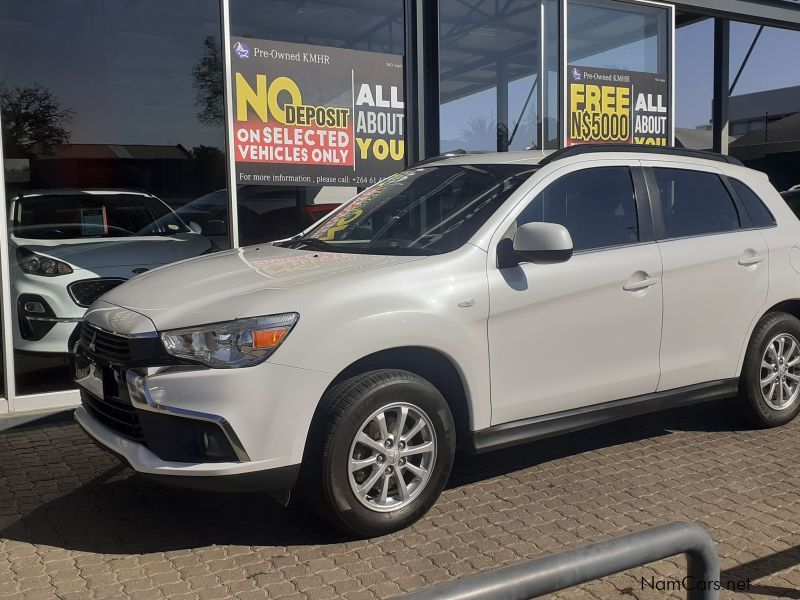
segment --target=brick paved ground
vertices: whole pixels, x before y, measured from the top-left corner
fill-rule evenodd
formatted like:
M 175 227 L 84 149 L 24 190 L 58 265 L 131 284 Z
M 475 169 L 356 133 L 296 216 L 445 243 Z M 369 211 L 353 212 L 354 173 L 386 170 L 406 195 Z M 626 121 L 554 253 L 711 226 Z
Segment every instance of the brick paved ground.
M 725 580 L 753 579 L 749 594 L 723 594 L 723 598 L 800 597 L 800 422 L 772 431 L 740 431 L 722 403 L 669 412 L 478 457 L 459 457 L 450 487 L 425 520 L 404 532 L 371 541 L 346 541 L 319 522 L 256 495 L 210 495 L 160 487 L 138 477 L 90 443 L 73 423 L 14 430 L 0 434 L 0 598 L 293 598 L 385 598 L 448 579 L 673 520 L 691 520 L 706 526 L 718 544 Z M 682 597 L 682 593 L 642 590 L 641 578 L 682 577 L 686 563 L 679 557 L 561 593 L 561 599 Z

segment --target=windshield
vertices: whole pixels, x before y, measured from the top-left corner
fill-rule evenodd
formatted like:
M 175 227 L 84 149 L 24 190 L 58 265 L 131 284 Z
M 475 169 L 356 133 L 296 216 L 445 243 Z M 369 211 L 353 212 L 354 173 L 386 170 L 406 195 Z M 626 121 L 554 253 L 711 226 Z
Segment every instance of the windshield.
M 340 211 L 325 219 L 305 236 L 282 244 L 291 247 L 374 254 L 427 255 L 453 251 L 467 242 L 497 209 L 538 167 L 533 165 L 494 164 L 490 165 L 453 165 L 416 167 L 390 177 L 355 197 Z
M 124 193 L 77 193 L 73 194 L 47 194 L 19 197 L 13 202 L 11 226 L 13 234 L 18 237 L 40 239 L 66 239 L 172 235 L 189 231 L 184 222 L 160 200 L 152 196 Z

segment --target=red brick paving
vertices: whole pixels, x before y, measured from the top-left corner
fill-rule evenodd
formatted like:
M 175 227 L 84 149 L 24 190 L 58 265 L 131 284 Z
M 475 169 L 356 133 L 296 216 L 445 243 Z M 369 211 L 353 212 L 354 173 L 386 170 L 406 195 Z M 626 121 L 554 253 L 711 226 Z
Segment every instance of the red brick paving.
M 73 423 L 16 429 L 0 434 L 0 598 L 12 600 L 50 598 L 208 599 L 212 598 L 361 599 L 387 598 L 446 580 L 674 520 L 694 521 L 707 528 L 717 543 L 725 581 L 752 580 L 749 593 L 723 593 L 723 598 L 800 598 L 800 421 L 773 431 L 741 431 L 722 402 L 637 419 L 477 457 L 459 456 L 449 489 L 426 518 L 406 531 L 374 540 L 349 541 L 299 510 L 284 509 L 265 496 L 209 494 L 162 487 L 143 479 L 94 446 Z M 559 593 L 560 599 L 681 598 L 684 593 L 642 589 L 641 579 L 683 578 L 685 561 L 677 557 Z

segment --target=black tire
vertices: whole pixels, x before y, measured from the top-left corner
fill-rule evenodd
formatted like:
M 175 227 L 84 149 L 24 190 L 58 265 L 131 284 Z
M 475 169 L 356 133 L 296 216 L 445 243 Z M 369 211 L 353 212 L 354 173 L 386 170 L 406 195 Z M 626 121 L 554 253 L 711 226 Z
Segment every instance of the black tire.
M 769 405 L 761 391 L 762 359 L 771 341 L 782 334 L 787 334 L 800 341 L 800 321 L 792 315 L 781 312 L 772 312 L 764 316 L 754 329 L 746 353 L 739 384 L 739 391 L 737 401 L 740 415 L 745 422 L 753 427 L 766 428 L 781 426 L 793 420 L 800 411 L 800 398 L 780 411 Z
M 323 518 L 347 534 L 359 537 L 377 537 L 405 528 L 419 519 L 434 505 L 449 477 L 455 452 L 456 438 L 452 415 L 444 397 L 430 382 L 411 372 L 385 369 L 368 372 L 344 381 L 328 390 L 321 401 L 321 410 L 307 448 L 303 466 L 302 483 L 304 499 Z M 436 453 L 429 459 L 433 466 L 429 476 L 410 503 L 395 510 L 381 512 L 368 508 L 357 496 L 351 486 L 349 462 L 355 438 L 368 418 L 383 407 L 388 408 L 398 403 L 409 406 L 425 415 L 431 427 L 424 428 L 427 436 L 433 429 Z M 371 466 L 370 474 L 386 468 L 390 461 L 398 460 L 396 451 L 393 457 L 384 457 L 384 463 Z M 378 456 L 377 450 L 366 449 Z M 400 469 L 394 477 L 402 476 Z

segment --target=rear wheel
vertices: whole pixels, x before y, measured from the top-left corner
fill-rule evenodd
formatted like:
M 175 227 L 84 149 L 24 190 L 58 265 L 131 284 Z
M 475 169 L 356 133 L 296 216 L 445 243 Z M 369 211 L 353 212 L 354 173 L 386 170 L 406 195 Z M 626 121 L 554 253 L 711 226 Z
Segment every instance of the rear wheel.
M 774 427 L 790 422 L 800 411 L 800 321 L 795 317 L 786 313 L 776 312 L 765 315 L 756 327 L 749 343 L 740 380 L 739 405 L 741 414 L 750 424 L 760 427 Z
M 449 407 L 440 392 L 428 381 L 410 372 L 398 370 L 380 370 L 359 375 L 332 388 L 323 399 L 325 410 L 321 431 L 315 432 L 321 442 L 311 446 L 304 469 L 305 496 L 324 518 L 348 533 L 360 536 L 378 536 L 406 527 L 423 516 L 438 498 L 449 476 L 455 450 L 455 431 Z

